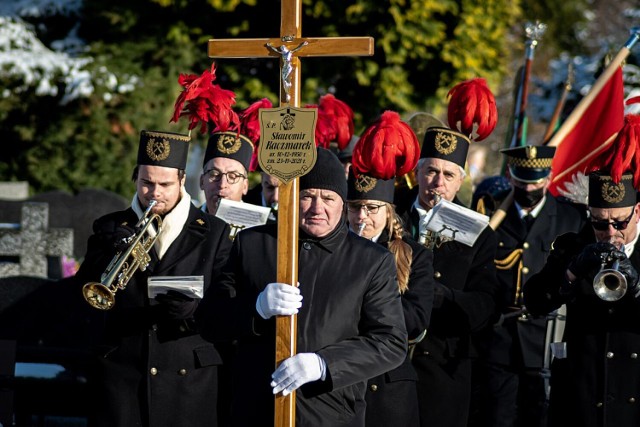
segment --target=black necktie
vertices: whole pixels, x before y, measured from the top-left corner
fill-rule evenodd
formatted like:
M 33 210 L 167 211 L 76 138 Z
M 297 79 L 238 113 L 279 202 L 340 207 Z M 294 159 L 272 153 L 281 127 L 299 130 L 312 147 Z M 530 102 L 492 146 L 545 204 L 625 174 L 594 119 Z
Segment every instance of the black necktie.
M 529 232 L 535 220 L 535 217 L 530 214 L 529 214 L 523 217 L 526 226 L 527 232 Z

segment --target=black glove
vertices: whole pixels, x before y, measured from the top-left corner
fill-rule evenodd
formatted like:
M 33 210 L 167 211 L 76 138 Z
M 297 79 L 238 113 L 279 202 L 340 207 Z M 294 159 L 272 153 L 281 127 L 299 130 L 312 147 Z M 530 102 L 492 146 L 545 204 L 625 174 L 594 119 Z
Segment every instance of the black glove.
M 440 308 L 446 300 L 453 300 L 453 291 L 448 287 L 436 281 L 434 289 L 434 297 L 433 308 Z
M 110 237 L 110 239 L 114 247 L 118 251 L 122 251 L 126 249 L 129 245 L 128 239 L 136 234 L 136 232 L 134 228 L 127 225 L 117 225 L 114 230 Z
M 192 317 L 196 310 L 198 303 L 195 299 L 189 297 L 175 290 L 170 290 L 165 294 L 160 294 L 155 297 L 155 300 L 160 303 L 167 317 L 167 318 L 176 320 L 187 319 Z
M 592 281 L 602 267 L 603 259 L 605 257 L 609 254 L 617 251 L 616 247 L 610 243 L 606 242 L 599 242 L 597 243 L 589 244 L 570 262 L 568 269 L 579 279 L 585 279 Z
M 628 293 L 633 294 L 637 299 L 640 295 L 640 290 L 638 284 L 638 280 L 639 278 L 638 273 L 629 260 L 624 253 L 620 251 L 617 251 L 613 253 L 612 252 L 611 257 L 618 260 L 619 264 L 618 271 L 623 274 L 627 281 L 627 285 Z

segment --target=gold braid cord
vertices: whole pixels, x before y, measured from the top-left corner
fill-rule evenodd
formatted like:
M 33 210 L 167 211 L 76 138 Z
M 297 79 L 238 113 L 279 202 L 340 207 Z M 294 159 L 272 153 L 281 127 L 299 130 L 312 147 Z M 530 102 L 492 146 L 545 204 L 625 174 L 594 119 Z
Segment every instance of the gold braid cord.
M 522 257 L 523 250 L 524 249 L 520 248 L 515 250 L 502 260 L 494 260 L 497 269 L 502 270 L 511 270 L 518 262 L 517 273 L 517 280 L 515 296 L 514 300 L 514 304 L 517 305 L 521 302 L 522 296 L 521 294 L 522 292 L 521 288 L 522 282 L 521 274 L 523 266 Z

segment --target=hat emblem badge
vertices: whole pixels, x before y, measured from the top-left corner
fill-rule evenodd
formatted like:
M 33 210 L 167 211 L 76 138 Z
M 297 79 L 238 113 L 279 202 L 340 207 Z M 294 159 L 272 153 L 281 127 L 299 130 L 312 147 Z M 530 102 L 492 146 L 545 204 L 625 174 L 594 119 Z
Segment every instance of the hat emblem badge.
M 530 146 L 526 148 L 526 155 L 528 159 L 535 159 L 537 156 L 537 148 L 534 146 Z
M 457 138 L 453 135 L 448 135 L 442 132 L 437 132 L 435 139 L 435 148 L 439 153 L 444 155 L 448 155 L 452 153 L 456 150 L 457 146 Z
M 361 175 L 354 181 L 354 186 L 357 191 L 364 193 L 371 191 L 376 185 L 378 179 L 365 175 Z
M 241 147 L 242 143 L 239 137 L 229 134 L 223 134 L 218 138 L 217 147 L 219 151 L 225 154 L 233 154 L 239 151 Z
M 171 150 L 169 142 L 167 139 L 157 140 L 154 138 L 150 138 L 147 143 L 146 147 L 146 151 L 147 155 L 151 160 L 156 161 L 162 161 L 168 158 Z
M 602 188 L 602 198 L 608 203 L 618 203 L 622 201 L 625 195 L 625 188 L 622 183 L 616 184 L 611 181 L 604 181 Z

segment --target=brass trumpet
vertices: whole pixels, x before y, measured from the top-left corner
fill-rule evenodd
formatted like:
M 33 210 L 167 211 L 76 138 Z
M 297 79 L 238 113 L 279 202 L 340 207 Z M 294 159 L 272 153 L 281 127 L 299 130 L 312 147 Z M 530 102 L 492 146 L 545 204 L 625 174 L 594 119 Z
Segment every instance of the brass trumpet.
M 151 259 L 148 253 L 153 246 L 162 228 L 162 220 L 158 214 L 151 214 L 151 209 L 158 203 L 152 199 L 148 207 L 134 228 L 138 231 L 127 239 L 127 250 L 120 251 L 116 254 L 101 277 L 100 282 L 88 282 L 83 287 L 83 295 L 85 299 L 92 307 L 102 310 L 109 310 L 115 305 L 115 293 L 120 289 L 124 289 L 129 281 L 138 269 L 145 271 Z M 150 229 L 155 231 L 154 235 L 150 233 Z
M 599 298 L 605 301 L 616 301 L 620 299 L 626 294 L 628 286 L 626 277 L 619 270 L 619 260 L 617 259 L 613 260 L 611 256 L 603 254 L 603 260 L 601 269 L 598 274 L 594 277 L 593 284 L 594 291 Z

